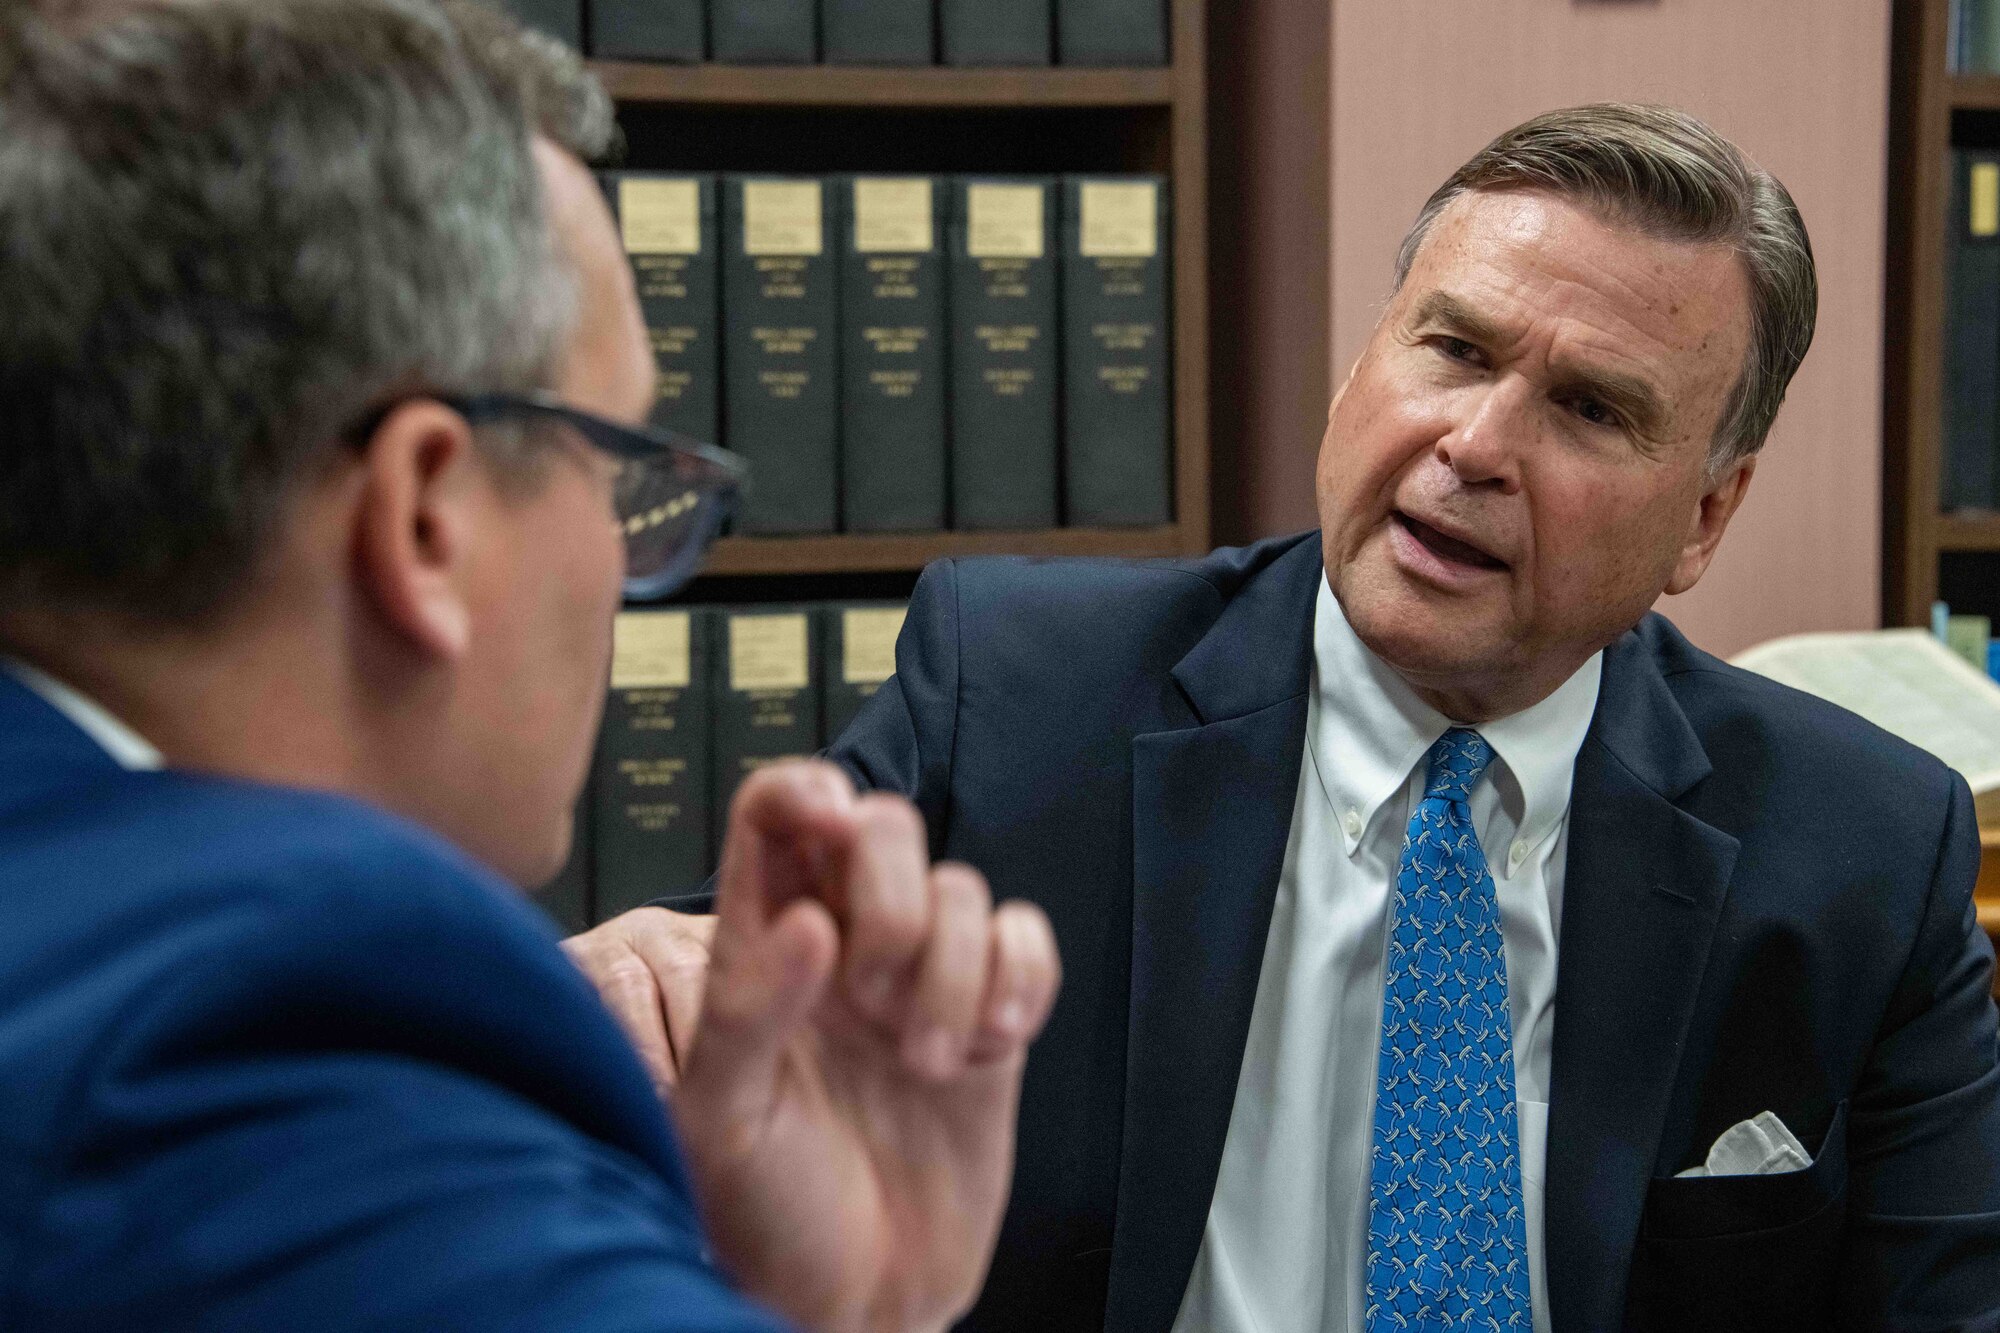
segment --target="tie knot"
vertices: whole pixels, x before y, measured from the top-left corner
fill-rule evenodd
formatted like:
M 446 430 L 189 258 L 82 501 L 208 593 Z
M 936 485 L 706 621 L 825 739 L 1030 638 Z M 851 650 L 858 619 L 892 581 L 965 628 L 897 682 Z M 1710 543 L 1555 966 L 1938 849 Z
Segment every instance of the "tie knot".
M 1445 732 L 1429 751 L 1426 798 L 1465 802 L 1471 789 L 1492 761 L 1494 753 L 1490 745 L 1474 730 L 1454 728 Z

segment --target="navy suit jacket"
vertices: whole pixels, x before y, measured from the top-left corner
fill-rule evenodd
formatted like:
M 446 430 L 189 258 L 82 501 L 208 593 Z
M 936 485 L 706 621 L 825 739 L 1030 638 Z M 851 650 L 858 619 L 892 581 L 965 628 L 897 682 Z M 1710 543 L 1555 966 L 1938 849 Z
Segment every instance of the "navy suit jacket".
M 1989 950 L 1970 905 L 1979 849 L 1966 785 L 1937 761 L 1841 710 L 1716 661 L 1652 615 L 1607 650 L 1599 706 L 1576 763 L 1558 966 L 1545 1214 L 1548 1290 L 1555 1330 L 1995 1327 L 2000 1324 L 2000 1086 Z M 1308 534 L 1176 565 L 986 560 L 939 564 L 918 583 L 895 674 L 831 751 L 863 782 L 910 795 L 926 815 L 934 852 L 979 866 L 999 895 L 1032 898 L 1053 917 L 1066 971 L 1060 1002 L 1027 1067 L 1014 1195 L 989 1283 L 971 1329 L 1167 1331 L 1201 1241 L 1231 1110 L 1303 757 L 1320 543 Z M 1679 1180 L 1727 1127 L 1770 1109 L 1816 1153 L 1812 1168 L 1790 1176 Z
M 635 1055 L 533 908 L 498 880 L 426 832 L 353 801 L 172 772 L 127 772 L 40 698 L 0 671 L 0 1330 L 137 1330 L 695 1330 L 766 1333 L 778 1324 L 731 1292 L 706 1258 L 687 1182 L 670 1131 Z

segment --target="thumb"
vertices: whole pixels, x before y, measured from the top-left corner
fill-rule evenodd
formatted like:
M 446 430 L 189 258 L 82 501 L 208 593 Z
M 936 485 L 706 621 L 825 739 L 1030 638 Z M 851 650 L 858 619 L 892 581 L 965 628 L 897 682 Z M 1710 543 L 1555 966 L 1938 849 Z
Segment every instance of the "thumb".
M 811 899 L 793 902 L 762 930 L 741 930 L 727 917 L 719 922 L 701 1021 L 684 1070 L 676 1108 L 689 1135 L 724 1133 L 731 1148 L 748 1150 L 777 1105 L 784 1049 L 824 995 L 833 970 L 838 944 L 836 925 L 825 907 Z

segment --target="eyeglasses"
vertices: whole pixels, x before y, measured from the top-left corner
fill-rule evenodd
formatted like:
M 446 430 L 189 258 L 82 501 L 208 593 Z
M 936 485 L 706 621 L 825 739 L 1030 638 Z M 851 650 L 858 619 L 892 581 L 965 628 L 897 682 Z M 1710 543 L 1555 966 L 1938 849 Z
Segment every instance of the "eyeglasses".
M 738 456 L 663 428 L 626 426 L 565 404 L 549 393 L 520 394 L 432 395 L 474 425 L 511 417 L 543 418 L 564 424 L 619 462 L 614 485 L 614 507 L 626 550 L 625 596 L 634 600 L 654 600 L 671 594 L 691 578 L 731 512 L 748 475 L 748 464 Z M 386 408 L 367 421 L 364 440 L 387 413 Z

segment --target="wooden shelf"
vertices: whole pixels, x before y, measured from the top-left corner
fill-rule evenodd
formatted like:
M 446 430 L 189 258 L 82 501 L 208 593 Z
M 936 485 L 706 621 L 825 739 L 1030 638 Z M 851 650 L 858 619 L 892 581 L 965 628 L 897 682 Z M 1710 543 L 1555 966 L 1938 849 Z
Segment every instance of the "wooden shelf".
M 1201 554 L 1209 548 L 1210 504 L 1207 0 L 1168 0 L 1172 64 L 1165 67 L 881 67 L 673 64 L 598 60 L 588 64 L 620 108 L 634 169 L 710 172 L 767 171 L 828 175 L 854 171 L 918 173 L 1147 173 L 1168 178 L 1174 209 L 1169 241 L 1173 523 L 1150 528 L 729 538 L 716 543 L 701 575 L 761 580 L 773 590 L 790 581 L 892 582 L 940 557 L 982 554 L 1151 558 Z
M 752 107 L 948 108 L 953 107 L 1166 107 L 1174 101 L 1174 71 L 1170 68 L 1107 69 L 1066 67 L 1013 68 L 785 66 L 678 65 L 618 61 L 593 61 L 588 63 L 614 99 L 625 103 Z
M 776 537 L 730 537 L 717 542 L 703 570 L 704 575 L 746 575 L 795 573 L 808 570 L 819 573 L 856 573 L 918 570 L 933 560 L 950 556 L 1008 554 L 1047 557 L 1086 556 L 1148 558 L 1198 554 L 1203 546 L 1177 525 L 1145 528 L 1113 529 L 1074 528 L 1033 531 L 981 531 Z
M 1986 74 L 1960 74 L 1949 76 L 1946 92 L 1951 109 L 2000 110 L 2000 75 Z
M 1961 513 L 1941 515 L 1936 521 L 1935 531 L 1937 549 L 1941 551 L 2000 551 L 2000 513 Z

